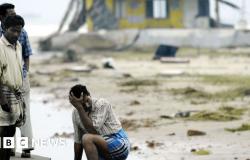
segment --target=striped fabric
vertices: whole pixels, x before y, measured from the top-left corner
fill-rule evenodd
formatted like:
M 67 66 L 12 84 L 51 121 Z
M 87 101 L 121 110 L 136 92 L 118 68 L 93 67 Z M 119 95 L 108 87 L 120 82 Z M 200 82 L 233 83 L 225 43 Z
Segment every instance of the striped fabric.
M 12 105 L 18 104 L 22 102 L 23 98 L 22 98 L 24 93 L 21 89 L 15 90 L 15 91 L 8 88 L 10 87 L 4 86 L 3 86 L 2 91 L 4 95 L 5 95 L 7 99 L 9 104 Z
M 127 136 L 124 130 L 122 129 L 117 133 L 111 135 L 105 136 L 104 135 L 104 139 L 107 141 L 109 153 L 110 153 L 110 160 L 125 160 L 128 156 L 130 149 L 130 144 Z M 100 155 L 99 158 L 100 160 L 104 160 L 103 159 Z
M 24 95 L 24 91 L 20 89 L 14 91 L 10 89 L 10 88 L 6 86 L 2 86 L 2 91 L 5 96 L 6 96 L 8 103 L 12 108 L 15 107 L 19 107 L 20 114 L 16 121 L 15 125 L 18 127 L 22 126 L 22 124 L 23 126 L 26 120 L 26 116 L 25 114 L 26 104 L 25 106 L 23 95 Z M 12 110 L 14 110 L 13 108 Z

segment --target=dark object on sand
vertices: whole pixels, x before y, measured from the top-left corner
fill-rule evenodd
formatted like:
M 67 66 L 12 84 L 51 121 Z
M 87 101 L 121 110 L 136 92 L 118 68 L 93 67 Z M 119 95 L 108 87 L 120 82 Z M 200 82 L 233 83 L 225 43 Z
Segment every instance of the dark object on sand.
M 194 130 L 188 130 L 187 133 L 188 136 L 201 136 L 206 135 L 206 133 L 202 131 Z
M 158 60 L 162 58 L 163 57 L 175 57 L 176 55 L 177 50 L 178 52 L 178 47 L 173 46 L 169 45 L 160 45 L 157 49 L 153 58 L 154 60 Z

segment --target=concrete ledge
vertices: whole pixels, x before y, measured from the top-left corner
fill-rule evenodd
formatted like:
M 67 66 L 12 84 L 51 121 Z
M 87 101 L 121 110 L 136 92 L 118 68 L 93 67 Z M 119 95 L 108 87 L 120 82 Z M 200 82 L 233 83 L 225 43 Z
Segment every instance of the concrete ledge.
M 37 155 L 31 155 L 31 158 L 21 158 L 21 154 L 20 153 L 16 153 L 16 156 L 15 157 L 11 157 L 10 160 L 51 160 L 51 158 L 39 156 Z

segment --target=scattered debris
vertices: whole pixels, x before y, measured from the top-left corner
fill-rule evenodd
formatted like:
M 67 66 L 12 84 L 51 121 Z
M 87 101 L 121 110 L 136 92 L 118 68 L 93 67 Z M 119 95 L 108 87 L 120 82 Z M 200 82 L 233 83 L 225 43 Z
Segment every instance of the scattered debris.
M 50 138 L 72 138 L 74 134 L 75 133 L 69 133 L 63 132 L 62 134 L 56 133 Z
M 186 118 L 191 116 L 191 113 L 200 112 L 196 110 L 191 110 L 193 111 L 184 111 L 178 112 L 173 116 L 176 118 Z
M 131 78 L 133 76 L 129 73 L 122 73 L 122 76 L 125 78 Z
M 164 144 L 162 143 L 156 142 L 153 140 L 151 141 L 146 141 L 148 147 L 153 149 L 154 148 L 157 146 L 160 146 Z
M 128 116 L 130 116 L 134 114 L 134 112 L 132 111 L 125 114 Z
M 114 61 L 113 58 L 107 58 L 102 60 L 102 64 L 103 68 L 108 69 L 115 69 Z
M 165 119 L 173 119 L 173 117 L 166 115 L 161 115 L 160 118 Z
M 172 136 L 176 135 L 174 132 L 173 133 L 169 133 L 168 136 Z
M 211 154 L 210 151 L 202 149 L 196 150 L 195 149 L 193 150 L 192 148 L 191 152 L 196 155 L 207 155 Z
M 68 49 L 65 53 L 64 51 L 63 61 L 66 62 L 77 62 L 78 61 L 78 57 L 76 51 L 72 49 Z
M 118 84 L 121 86 L 133 86 L 137 87 L 142 86 L 157 86 L 159 84 L 158 81 L 154 80 L 142 80 L 132 79 L 132 80 L 120 83 Z
M 140 128 L 144 128 L 144 127 L 146 128 L 153 127 L 155 126 L 155 122 L 157 121 L 150 119 L 143 119 L 137 120 L 133 119 L 127 120 L 129 119 L 122 119 L 121 122 L 124 129 L 129 130 L 134 130 Z
M 235 132 L 248 131 L 250 130 L 250 124 L 243 124 L 239 127 L 235 128 L 227 128 L 224 130 L 231 132 Z
M 188 130 L 187 132 L 187 136 L 202 136 L 206 135 L 206 133 L 202 131 L 194 130 Z
M 236 120 L 240 119 L 240 117 L 232 115 L 225 114 L 220 112 L 212 112 L 206 111 L 202 111 L 197 113 L 196 113 L 188 118 L 188 120 L 197 121 L 210 121 L 208 120 L 215 121 L 229 121 Z
M 135 151 L 139 150 L 139 147 L 137 146 L 132 146 L 131 149 L 131 151 Z
M 161 59 L 163 57 L 175 57 L 176 55 L 177 50 L 178 52 L 178 47 L 170 45 L 166 45 L 160 44 L 157 49 L 153 58 L 155 60 Z
M 211 95 L 210 94 L 203 91 L 201 91 L 197 89 L 191 87 L 187 87 L 185 88 L 171 89 L 170 92 L 176 95 L 179 94 L 183 95 L 189 98 L 203 98 L 210 99 L 211 97 Z
M 247 109 L 245 108 L 236 108 L 229 106 L 223 106 L 219 108 L 219 112 L 220 111 L 225 114 L 233 115 L 238 116 L 242 116 Z
M 194 149 L 191 149 L 191 152 L 196 152 L 196 149 L 192 148 Z
M 129 104 L 132 105 L 140 105 L 141 104 L 138 100 L 134 100 Z

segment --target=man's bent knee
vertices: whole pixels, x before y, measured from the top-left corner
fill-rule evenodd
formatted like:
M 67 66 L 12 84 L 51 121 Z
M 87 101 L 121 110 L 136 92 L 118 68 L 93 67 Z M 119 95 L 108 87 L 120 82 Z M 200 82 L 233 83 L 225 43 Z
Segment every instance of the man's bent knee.
M 82 138 L 82 144 L 84 148 L 91 143 L 93 143 L 93 135 L 91 134 L 84 134 Z

